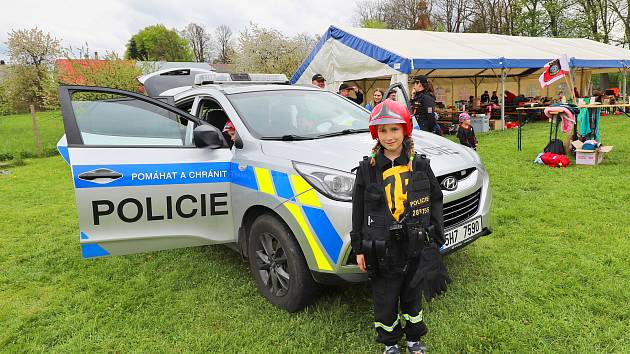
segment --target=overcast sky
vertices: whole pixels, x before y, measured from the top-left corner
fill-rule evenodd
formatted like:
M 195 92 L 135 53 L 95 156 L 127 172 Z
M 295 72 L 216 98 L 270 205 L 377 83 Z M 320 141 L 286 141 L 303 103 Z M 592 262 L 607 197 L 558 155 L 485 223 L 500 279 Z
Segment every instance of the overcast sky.
M 224 24 L 229 25 L 236 34 L 247 26 L 250 21 L 262 26 L 275 28 L 287 35 L 293 35 L 297 33 L 322 34 L 331 25 L 352 25 L 357 0 L 328 0 L 306 1 L 292 0 L 256 1 L 234 0 L 153 1 L 131 0 L 126 1 L 118 0 L 99 1 L 89 0 L 52 0 L 48 1 L 18 0 L 3 2 L 0 11 L 0 58 L 7 59 L 6 44 L 8 33 L 13 29 L 26 29 L 37 27 L 61 39 L 64 47 L 80 47 L 87 42 L 91 52 L 97 51 L 103 53 L 108 50 L 124 55 L 125 45 L 130 37 L 144 27 L 160 23 L 169 28 L 181 29 L 191 22 L 203 24 L 211 29 Z

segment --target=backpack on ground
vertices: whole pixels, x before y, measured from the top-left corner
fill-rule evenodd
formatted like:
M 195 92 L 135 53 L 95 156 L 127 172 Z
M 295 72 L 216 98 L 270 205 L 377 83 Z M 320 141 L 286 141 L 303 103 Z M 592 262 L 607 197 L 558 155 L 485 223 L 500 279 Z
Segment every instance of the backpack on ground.
M 549 152 L 554 154 L 558 154 L 565 155 L 566 153 L 563 141 L 558 138 L 558 128 L 561 121 L 560 117 L 556 117 L 551 121 L 550 125 L 549 142 L 545 148 L 544 147 L 544 152 Z M 555 118 L 556 123 L 555 134 L 555 138 L 552 140 L 553 122 Z

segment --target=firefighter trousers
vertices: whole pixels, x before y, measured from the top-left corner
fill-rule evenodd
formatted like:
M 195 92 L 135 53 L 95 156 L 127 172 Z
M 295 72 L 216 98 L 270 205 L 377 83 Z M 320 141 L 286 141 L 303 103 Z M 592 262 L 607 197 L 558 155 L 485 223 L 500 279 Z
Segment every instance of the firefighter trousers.
M 423 321 L 421 302 L 420 287 L 411 288 L 409 284 L 418 266 L 417 258 L 408 263 L 404 272 L 385 273 L 381 270 L 371 278 L 374 309 L 375 327 L 377 334 L 376 341 L 388 345 L 396 345 L 404 333 L 408 341 L 417 341 L 429 331 Z

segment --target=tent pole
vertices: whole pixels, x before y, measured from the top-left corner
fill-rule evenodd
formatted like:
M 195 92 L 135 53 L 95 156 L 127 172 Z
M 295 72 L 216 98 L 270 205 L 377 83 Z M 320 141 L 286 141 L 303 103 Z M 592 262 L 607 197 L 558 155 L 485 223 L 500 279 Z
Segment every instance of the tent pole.
M 504 131 L 505 127 L 505 81 L 506 75 L 505 68 L 502 68 L 501 73 L 501 114 L 502 128 Z
M 583 97 L 587 97 L 586 92 L 584 89 L 584 68 L 583 68 L 581 69 L 580 70 L 580 86 L 579 84 L 580 90 L 580 95 Z
M 550 98 L 549 93 L 549 84 L 546 88 L 546 98 Z
M 474 78 L 474 88 L 475 86 L 474 96 L 475 100 L 478 96 L 478 78 L 476 75 Z
M 573 69 L 571 73 L 572 73 L 571 78 L 570 76 L 571 82 L 572 93 L 574 100 L 574 102 L 577 106 L 577 96 L 575 92 L 576 91 L 577 77 L 577 69 Z
M 627 80 L 627 71 L 628 71 L 626 66 L 624 63 L 623 76 L 623 99 L 622 101 L 625 105 L 627 102 L 627 91 L 626 93 L 627 86 L 626 88 Z

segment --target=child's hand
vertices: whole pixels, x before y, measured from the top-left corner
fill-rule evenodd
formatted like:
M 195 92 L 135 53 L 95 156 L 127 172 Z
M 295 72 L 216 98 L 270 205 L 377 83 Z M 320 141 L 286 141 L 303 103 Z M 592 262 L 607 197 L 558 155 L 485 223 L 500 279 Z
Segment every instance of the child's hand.
M 361 271 L 366 272 L 367 270 L 365 264 L 365 259 L 363 254 L 359 254 L 355 257 L 357 258 L 357 263 Z

